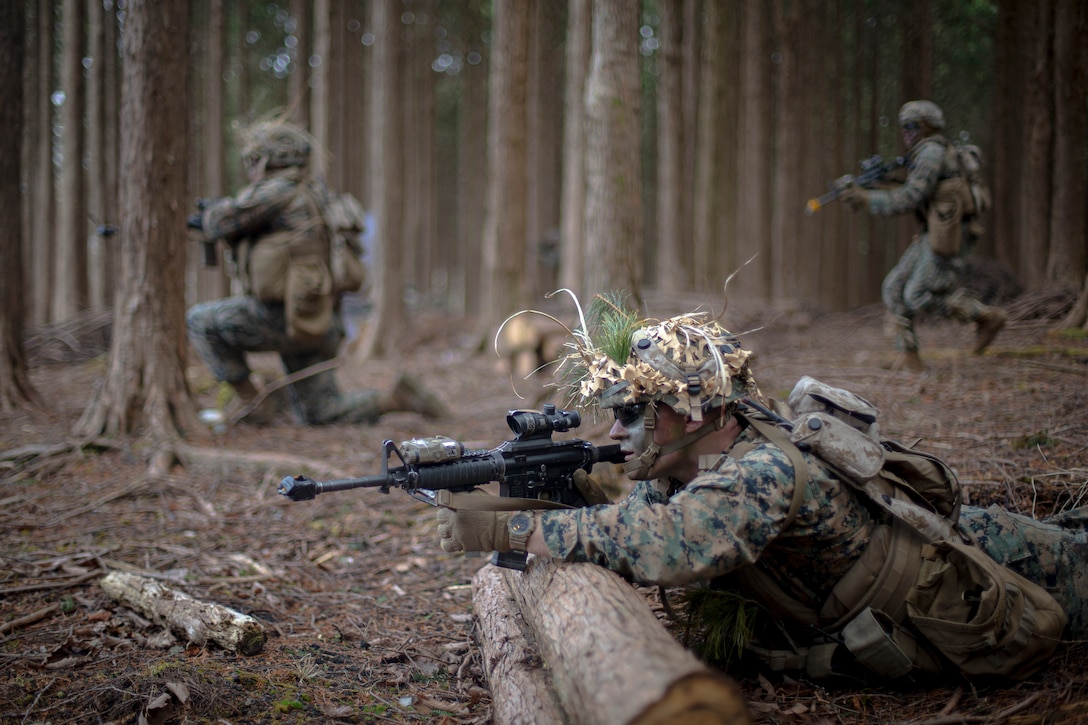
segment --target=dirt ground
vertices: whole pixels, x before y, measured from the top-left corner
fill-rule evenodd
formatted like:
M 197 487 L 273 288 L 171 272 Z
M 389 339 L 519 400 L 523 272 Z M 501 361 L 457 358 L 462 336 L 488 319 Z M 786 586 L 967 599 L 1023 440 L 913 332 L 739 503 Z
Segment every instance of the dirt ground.
M 262 429 L 243 425 L 194 443 L 193 454 L 166 479 L 147 479 L 143 453 L 127 443 L 71 449 L 70 432 L 104 364 L 93 348 L 94 324 L 35 337 L 32 380 L 48 402 L 49 410 L 0 417 L 0 723 L 361 723 L 406 722 L 481 723 L 490 721 L 491 699 L 473 638 L 472 575 L 486 560 L 440 552 L 431 509 L 398 491 L 361 490 L 326 494 L 295 504 L 275 493 L 281 476 L 302 473 L 321 480 L 378 473 L 382 441 L 443 433 L 477 447 L 492 447 L 511 436 L 504 417 L 511 408 L 532 407 L 539 384 L 519 381 L 520 401 L 494 352 L 469 350 L 469 323 L 434 312 L 420 312 L 411 349 L 398 359 L 345 365 L 337 372 L 344 387 L 386 387 L 404 370 L 416 374 L 446 402 L 453 414 L 441 423 L 405 413 L 386 416 L 377 426 L 303 427 L 284 421 Z M 946 458 L 957 469 L 970 504 L 998 503 L 1040 517 L 1079 503 L 1088 486 L 1088 338 L 1052 332 L 1071 296 L 1036 293 L 1010 302 L 1011 322 L 986 355 L 970 356 L 971 329 L 952 323 L 926 322 L 920 328 L 926 372 L 897 371 L 890 345 L 882 336 L 880 307 L 820 317 L 802 310 L 731 312 L 723 319 L 755 352 L 754 369 L 765 395 L 784 398 L 798 377 L 807 374 L 854 390 L 880 407 L 886 434 L 904 439 L 923 438 L 922 448 Z M 729 672 L 740 682 L 755 718 L 761 723 L 1071 723 L 1088 721 L 1088 648 L 1072 642 L 1037 677 L 1011 685 L 956 681 L 915 688 L 828 687 L 750 670 Z M 105 593 L 98 582 L 109 571 L 136 572 L 195 597 L 257 617 L 270 635 L 261 653 L 249 657 L 177 638 Z M 200 364 L 189 375 L 202 405 L 213 405 L 215 391 Z M 576 436 L 605 443 L 606 423 L 587 420 Z M 686 310 L 650 307 L 658 317 Z

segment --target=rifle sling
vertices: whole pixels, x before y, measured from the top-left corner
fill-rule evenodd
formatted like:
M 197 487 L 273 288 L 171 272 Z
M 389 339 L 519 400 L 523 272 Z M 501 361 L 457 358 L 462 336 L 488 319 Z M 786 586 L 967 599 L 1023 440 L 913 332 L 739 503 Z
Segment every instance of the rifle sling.
M 540 499 L 472 495 L 467 492 L 455 492 L 445 489 L 436 491 L 436 505 L 455 510 L 480 511 L 507 511 L 561 509 L 576 508 L 563 503 Z

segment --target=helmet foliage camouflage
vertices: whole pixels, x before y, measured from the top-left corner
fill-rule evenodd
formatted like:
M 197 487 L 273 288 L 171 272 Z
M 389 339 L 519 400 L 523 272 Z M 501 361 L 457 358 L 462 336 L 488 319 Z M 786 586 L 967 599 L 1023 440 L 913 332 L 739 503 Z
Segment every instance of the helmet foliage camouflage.
M 572 398 L 580 397 L 585 404 L 609 408 L 658 400 L 696 421 L 703 420 L 703 414 L 749 395 L 760 395 L 748 365 L 749 351 L 742 348 L 737 338 L 708 317 L 707 312 L 694 312 L 663 320 L 643 319 L 622 305 L 622 296 L 597 296 L 591 309 L 592 331 L 587 331 L 585 322 L 575 334 L 576 341 L 567 345 L 572 351 L 563 358 L 560 369 Z
M 939 130 L 945 127 L 944 115 L 940 107 L 928 100 L 916 100 L 905 103 L 900 109 L 898 118 L 900 126 L 912 121 L 917 122 L 924 122 L 934 129 Z
M 282 120 L 259 121 L 242 130 L 242 157 L 250 167 L 262 165 L 266 169 L 297 167 L 307 166 L 314 143 L 312 136 L 300 127 Z

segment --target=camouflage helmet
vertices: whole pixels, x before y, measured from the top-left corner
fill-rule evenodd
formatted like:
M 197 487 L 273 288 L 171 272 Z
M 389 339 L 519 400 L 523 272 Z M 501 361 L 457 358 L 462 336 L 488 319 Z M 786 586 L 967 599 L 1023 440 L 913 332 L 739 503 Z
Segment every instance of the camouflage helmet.
M 568 370 L 578 370 L 570 390 L 585 403 L 607 409 L 659 400 L 694 421 L 702 421 L 704 414 L 751 394 L 759 398 L 759 390 L 747 364 L 751 352 L 741 347 L 738 339 L 703 312 L 694 312 L 662 320 L 640 319 L 620 306 L 605 309 L 596 326 L 596 339 L 583 332 L 577 334 L 578 342 L 567 346 L 575 348 L 563 361 Z
M 261 166 L 266 169 L 297 167 L 303 167 L 308 164 L 313 144 L 312 136 L 301 128 L 289 122 L 272 120 L 259 122 L 246 128 L 242 133 L 242 156 L 249 167 Z
M 945 127 L 944 115 L 940 107 L 928 100 L 914 100 L 906 103 L 901 107 L 898 117 L 899 125 L 902 126 L 909 122 L 923 122 L 933 129 L 939 130 Z

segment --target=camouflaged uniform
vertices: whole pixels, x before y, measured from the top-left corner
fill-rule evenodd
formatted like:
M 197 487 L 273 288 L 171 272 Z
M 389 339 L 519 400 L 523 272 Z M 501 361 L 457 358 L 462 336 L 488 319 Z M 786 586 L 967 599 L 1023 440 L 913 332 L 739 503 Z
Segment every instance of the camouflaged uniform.
M 896 346 L 900 351 L 917 352 L 918 342 L 912 322 L 920 312 L 967 322 L 977 321 L 986 307 L 955 286 L 964 268 L 963 253 L 948 257 L 938 256 L 930 247 L 927 231 L 923 228 L 882 283 L 882 297 L 887 310 L 894 315 L 898 326 Z M 873 214 L 890 215 L 915 212 L 924 225 L 928 204 L 940 181 L 960 174 L 959 168 L 947 152 L 949 142 L 941 136 L 935 135 L 924 139 L 914 146 L 908 154 L 906 165 L 908 175 L 905 183 L 894 189 L 868 191 L 868 211 Z M 969 237 L 963 247 L 969 251 L 975 240 Z
M 264 177 L 244 189 L 234 198 L 221 199 L 209 205 L 203 212 L 203 228 L 209 239 L 221 239 L 229 245 L 246 295 L 194 305 L 187 313 L 187 323 L 190 340 L 217 380 L 233 384 L 247 380 L 251 372 L 245 357 L 246 352 L 278 352 L 288 374 L 334 358 L 345 335 L 343 321 L 337 306 L 331 328 L 319 342 L 308 346 L 287 338 L 283 303 L 264 302 L 251 295 L 253 286 L 246 264 L 247 239 L 258 245 L 261 238 L 276 233 L 286 232 L 312 237 L 325 233 L 322 221 L 315 220 L 310 206 L 299 192 L 298 185 L 307 181 L 306 169 L 291 167 L 266 171 Z M 289 385 L 292 408 L 300 420 L 310 424 L 345 423 L 374 423 L 378 418 L 377 393 L 373 391 L 341 393 L 331 369 Z
M 785 593 L 818 610 L 837 582 L 862 555 L 879 520 L 852 489 L 833 476 L 819 459 L 804 453 L 809 471 L 806 493 L 795 520 L 783 530 L 793 492 L 793 467 L 786 453 L 747 428 L 736 442 L 756 444 L 738 458 L 724 456 L 686 485 L 670 492 L 667 481 L 640 481 L 626 499 L 614 505 L 539 512 L 541 530 L 551 556 L 569 561 L 590 561 L 606 567 L 634 581 L 671 586 L 705 583 L 756 562 Z M 1041 523 L 994 507 L 985 509 L 963 506 L 960 527 L 976 536 L 982 548 L 995 560 L 1047 589 L 1067 612 L 1066 638 L 1084 638 L 1088 633 L 1088 534 L 1084 529 L 1088 513 L 1080 509 Z

